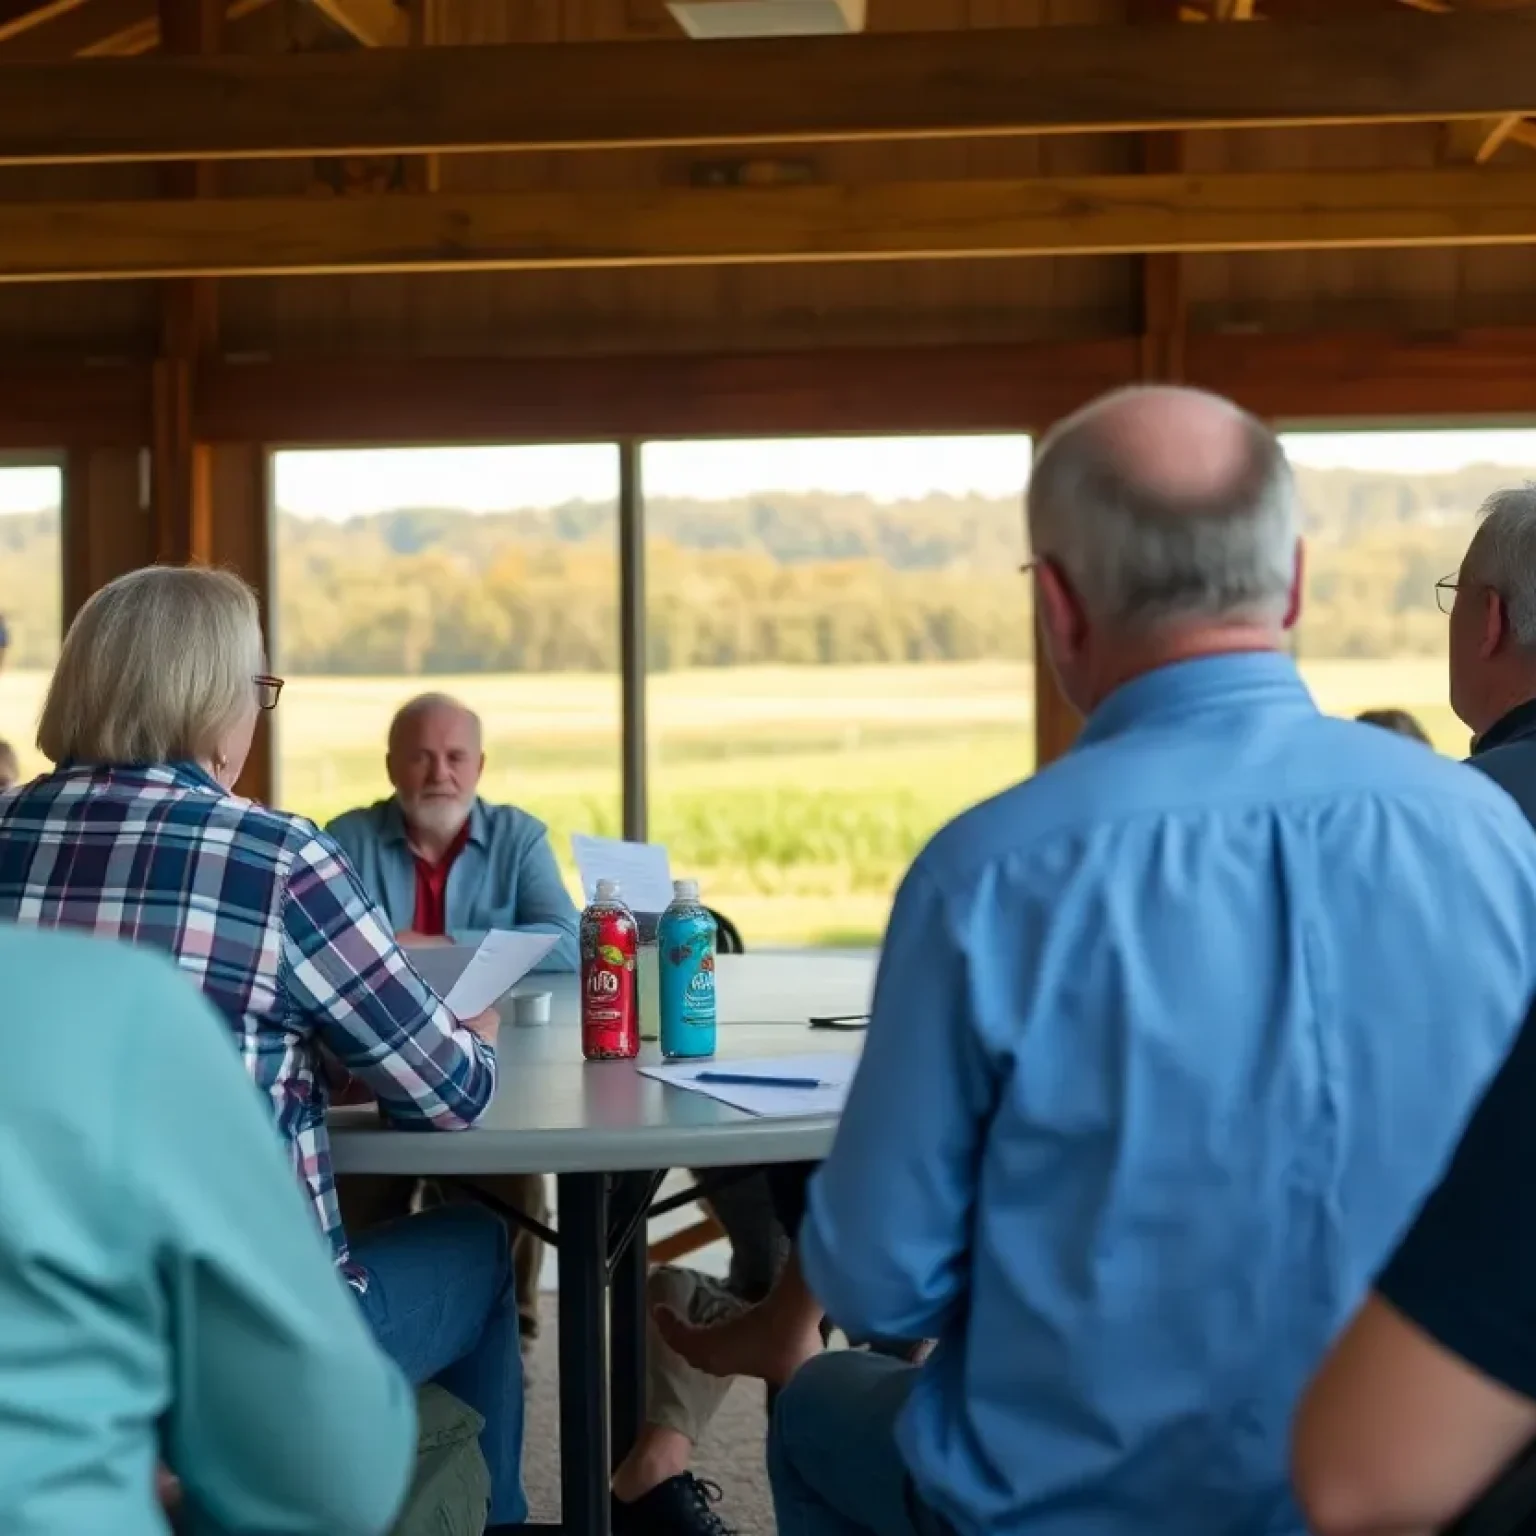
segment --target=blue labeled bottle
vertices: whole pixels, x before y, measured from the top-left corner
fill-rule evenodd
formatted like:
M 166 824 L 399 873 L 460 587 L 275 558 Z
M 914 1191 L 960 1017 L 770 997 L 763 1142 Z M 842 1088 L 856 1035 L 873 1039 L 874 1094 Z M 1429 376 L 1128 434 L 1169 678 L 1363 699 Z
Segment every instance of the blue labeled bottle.
M 660 991 L 660 1043 L 663 1056 L 670 1058 L 712 1057 L 716 1049 L 715 957 L 717 925 L 709 910 L 701 904 L 696 880 L 674 881 L 674 899 L 660 918 L 657 933 Z

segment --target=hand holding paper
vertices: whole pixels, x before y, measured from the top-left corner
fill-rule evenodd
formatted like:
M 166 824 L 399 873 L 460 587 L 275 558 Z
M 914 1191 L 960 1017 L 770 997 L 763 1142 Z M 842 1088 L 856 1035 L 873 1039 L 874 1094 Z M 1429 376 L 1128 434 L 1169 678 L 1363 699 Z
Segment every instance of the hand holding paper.
M 557 941 L 557 936 L 492 930 L 484 939 L 443 1001 L 460 1021 L 473 1018 L 494 1005 L 552 949 Z

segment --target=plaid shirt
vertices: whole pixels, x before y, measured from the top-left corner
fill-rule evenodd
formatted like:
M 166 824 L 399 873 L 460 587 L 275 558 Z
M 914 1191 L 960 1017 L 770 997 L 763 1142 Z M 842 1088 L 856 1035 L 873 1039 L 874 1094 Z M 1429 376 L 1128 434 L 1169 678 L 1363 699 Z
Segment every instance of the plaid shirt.
M 167 950 L 229 1022 L 247 1068 L 264 1094 L 340 1266 L 355 1285 L 367 1283 L 349 1259 L 336 1199 L 326 1121 L 329 1093 L 322 1055 L 328 1052 L 373 1092 L 390 1123 L 409 1129 L 463 1129 L 484 1113 L 497 1082 L 495 1053 L 457 1022 L 409 963 L 336 844 L 310 822 L 230 795 L 196 765 L 149 767 L 68 766 L 0 796 L 0 919 L 38 927 L 76 929 Z

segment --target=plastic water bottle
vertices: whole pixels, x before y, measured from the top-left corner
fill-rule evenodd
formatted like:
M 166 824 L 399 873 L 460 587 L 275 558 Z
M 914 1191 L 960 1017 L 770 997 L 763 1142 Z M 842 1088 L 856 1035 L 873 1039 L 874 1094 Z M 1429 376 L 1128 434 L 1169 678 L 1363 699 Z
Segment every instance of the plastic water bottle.
M 674 898 L 659 921 L 657 937 L 660 963 L 660 1042 L 663 1055 L 670 1058 L 708 1057 L 715 1053 L 717 1031 L 715 973 L 716 921 L 701 903 L 697 881 L 681 880 L 674 882 Z
M 584 1057 L 589 1061 L 635 1057 L 640 1049 L 635 975 L 638 929 L 634 916 L 621 898 L 617 882 L 598 880 L 595 897 L 582 914 L 579 929 L 581 1008 L 581 1044 Z

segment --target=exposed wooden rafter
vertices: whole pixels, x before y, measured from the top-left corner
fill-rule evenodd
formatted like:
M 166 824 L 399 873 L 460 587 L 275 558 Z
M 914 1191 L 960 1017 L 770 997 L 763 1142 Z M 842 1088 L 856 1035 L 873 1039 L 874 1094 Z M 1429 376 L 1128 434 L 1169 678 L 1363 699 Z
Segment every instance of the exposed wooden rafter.
M 393 0 L 315 0 L 317 7 L 337 26 L 367 47 L 405 47 L 411 42 L 411 26 L 408 11 Z
M 1081 177 L 1010 181 L 791 186 L 771 189 L 648 188 L 622 191 L 453 194 L 330 200 L 274 199 L 0 204 L 0 282 L 354 272 L 555 269 L 1087 254 L 1536 244 L 1536 171 L 1449 170 Z
M 1494 116 L 1456 121 L 1447 124 L 1442 136 L 1441 159 L 1448 163 L 1484 164 L 1491 160 L 1506 141 L 1521 141 L 1515 130 L 1523 122 L 1522 114 L 1502 114 Z M 1452 15 L 1458 10 L 1487 12 L 1525 9 L 1531 4 L 1531 0 L 1454 0 L 1401 0 L 1402 4 L 1423 12 L 1439 15 Z
M 61 0 L 16 18 L 10 25 L 0 21 L 0 67 L 29 65 L 29 72 L 37 67 L 69 59 L 131 58 L 151 53 L 161 46 L 161 30 L 156 0 Z M 233 22 L 262 8 L 273 0 L 229 0 L 225 13 L 226 22 Z
M 86 0 L 46 0 L 46 3 L 35 5 L 0 6 L 0 44 L 46 25 L 84 4 Z
M 385 48 L 297 55 L 143 60 L 131 68 L 107 59 L 0 69 L 0 163 L 287 156 L 937 137 L 1347 122 L 1432 121 L 1536 111 L 1536 14 L 1424 16 L 1406 10 L 1309 24 L 1247 26 L 1067 27 L 719 43 L 659 42 L 646 46 L 642 69 L 630 43 L 477 48 Z

